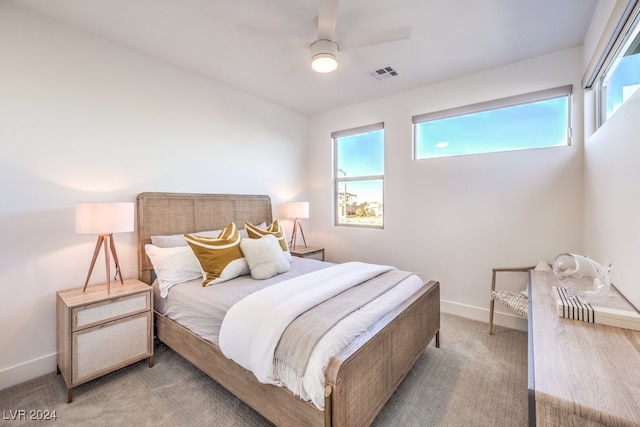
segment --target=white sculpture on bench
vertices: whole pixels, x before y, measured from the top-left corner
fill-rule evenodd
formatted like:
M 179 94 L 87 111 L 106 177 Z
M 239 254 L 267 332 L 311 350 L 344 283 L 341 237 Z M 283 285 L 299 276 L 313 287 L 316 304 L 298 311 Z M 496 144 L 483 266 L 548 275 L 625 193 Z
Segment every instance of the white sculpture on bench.
M 572 278 L 586 277 L 592 280 L 594 285 L 594 291 L 590 293 L 585 293 L 585 297 L 596 294 L 602 294 L 606 295 L 610 293 L 611 285 L 610 277 L 611 263 L 603 265 L 586 256 L 569 253 L 564 253 L 559 255 L 554 259 L 553 266 L 553 270 L 556 277 L 561 280 Z

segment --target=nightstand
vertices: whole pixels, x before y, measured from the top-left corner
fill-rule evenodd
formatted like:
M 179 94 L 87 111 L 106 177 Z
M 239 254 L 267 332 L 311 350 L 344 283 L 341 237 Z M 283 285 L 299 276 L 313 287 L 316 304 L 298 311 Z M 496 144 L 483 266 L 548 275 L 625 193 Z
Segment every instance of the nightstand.
M 324 248 L 314 247 L 310 246 L 304 247 L 306 246 L 297 246 L 290 249 L 290 253 L 294 256 L 304 258 L 309 258 L 324 261 Z
M 81 384 L 146 358 L 149 358 L 149 367 L 153 367 L 153 300 L 150 286 L 138 280 L 128 279 L 122 284 L 112 283 L 108 295 L 106 284 L 88 286 L 85 293 L 81 287 L 57 292 L 57 360 L 58 372 L 62 375 L 68 390 L 67 402 L 71 403 L 73 399 L 73 388 Z

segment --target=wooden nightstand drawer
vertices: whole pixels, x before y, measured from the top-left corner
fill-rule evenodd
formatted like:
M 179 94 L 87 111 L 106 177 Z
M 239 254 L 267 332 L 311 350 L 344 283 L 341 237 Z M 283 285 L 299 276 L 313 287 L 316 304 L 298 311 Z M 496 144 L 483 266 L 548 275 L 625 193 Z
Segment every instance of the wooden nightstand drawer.
M 100 324 L 116 319 L 150 310 L 150 293 L 143 293 L 134 295 L 115 298 L 108 300 L 79 307 L 72 309 L 72 330 L 74 331 L 92 326 L 96 324 Z
M 324 248 L 315 247 L 307 246 L 309 247 L 301 246 L 295 246 L 297 247 L 291 248 L 290 253 L 294 256 L 303 258 L 314 259 L 321 261 L 324 261 Z
M 114 283 L 110 288 L 103 284 L 90 286 L 84 292 L 82 287 L 58 291 L 56 300 L 57 332 L 57 365 L 67 387 L 69 404 L 73 399 L 73 388 L 83 383 L 143 359 L 149 358 L 149 367 L 153 366 L 153 311 L 152 288 L 139 280 L 129 279 L 122 284 Z
M 95 378 L 131 363 L 151 356 L 149 336 L 151 325 L 151 312 L 147 312 L 117 320 L 73 333 L 73 352 L 72 359 L 75 365 L 72 369 L 72 383 L 79 383 Z

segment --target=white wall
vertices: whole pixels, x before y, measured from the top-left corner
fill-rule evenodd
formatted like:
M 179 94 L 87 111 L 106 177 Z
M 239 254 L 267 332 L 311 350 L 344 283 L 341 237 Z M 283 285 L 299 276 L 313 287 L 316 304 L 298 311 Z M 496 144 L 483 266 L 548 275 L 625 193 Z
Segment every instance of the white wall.
M 640 286 L 638 286 L 638 259 L 640 251 L 640 170 L 637 164 L 640 157 L 640 145 L 638 141 L 640 130 L 640 92 L 636 92 L 603 126 L 593 132 L 593 127 L 586 123 L 585 162 L 585 224 L 584 233 L 585 253 L 600 262 L 612 262 L 611 278 L 616 287 L 633 303 L 636 308 L 640 309 Z M 595 15 L 587 36 L 596 43 L 609 17 L 607 14 Z M 585 116 L 594 117 L 593 91 L 589 91 L 585 104 Z M 593 55 L 597 56 L 603 52 L 592 50 L 589 55 L 585 55 L 585 65 Z M 627 1 L 617 0 L 621 5 Z
M 398 95 L 313 117 L 310 124 L 309 171 L 312 244 L 325 246 L 327 259 L 334 261 L 356 259 L 390 264 L 419 273 L 424 280 L 435 279 L 441 282 L 442 310 L 487 321 L 491 267 L 535 265 L 539 261 L 551 262 L 558 253 L 582 249 L 582 176 L 583 168 L 581 75 L 582 71 L 582 49 L 575 48 L 425 87 Z M 412 160 L 412 115 L 420 114 L 563 85 L 574 84 L 573 104 L 573 146 L 415 161 Z M 331 132 L 377 122 L 385 122 L 386 159 L 385 188 L 385 230 L 335 227 L 332 215 L 332 151 Z M 521 328 L 527 327 L 524 323 L 508 316 L 497 316 L 496 322 Z
M 0 389 L 22 381 L 55 370 L 55 291 L 83 285 L 95 243 L 95 236 L 74 234 L 74 204 L 79 201 L 134 201 L 137 193 L 148 191 L 270 194 L 275 208 L 284 200 L 300 197 L 306 199 L 305 166 L 308 119 L 304 117 L 125 48 L 24 11 L 5 2 L 0 2 L 0 149 L 0 300 L 3 304 L 0 314 Z M 116 235 L 119 258 L 126 278 L 137 276 L 135 233 Z M 104 265 L 96 264 L 91 283 L 103 281 Z
M 640 145 L 638 141 L 640 130 L 640 91 L 631 98 L 601 127 L 589 138 L 585 145 L 585 253 L 601 263 L 612 262 L 611 279 L 614 284 L 632 303 L 636 308 L 640 309 L 640 291 L 638 269 L 640 254 L 640 170 L 637 163 L 640 158 Z

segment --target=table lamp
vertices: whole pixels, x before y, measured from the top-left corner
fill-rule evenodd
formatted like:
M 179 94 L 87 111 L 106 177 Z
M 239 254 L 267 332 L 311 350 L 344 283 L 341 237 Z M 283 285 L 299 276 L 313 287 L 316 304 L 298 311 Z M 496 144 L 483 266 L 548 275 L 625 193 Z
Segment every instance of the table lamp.
M 309 202 L 287 202 L 284 206 L 284 213 L 285 217 L 294 219 L 294 223 L 293 227 L 292 238 L 289 243 L 289 249 L 295 248 L 296 244 L 297 233 L 298 229 L 301 233 L 304 244 L 305 249 L 307 246 L 303 230 L 299 220 L 301 218 L 309 218 Z
M 104 246 L 106 269 L 107 289 L 107 293 L 110 293 L 110 252 L 113 257 L 115 263 L 116 277 L 119 277 L 122 285 L 123 280 L 113 238 L 113 233 L 131 232 L 134 231 L 134 203 L 129 202 L 115 203 L 101 203 L 80 203 L 76 204 L 76 233 L 81 234 L 98 234 L 96 246 L 83 289 L 85 291 L 101 247 Z

